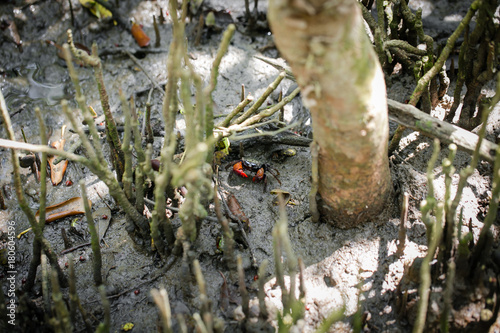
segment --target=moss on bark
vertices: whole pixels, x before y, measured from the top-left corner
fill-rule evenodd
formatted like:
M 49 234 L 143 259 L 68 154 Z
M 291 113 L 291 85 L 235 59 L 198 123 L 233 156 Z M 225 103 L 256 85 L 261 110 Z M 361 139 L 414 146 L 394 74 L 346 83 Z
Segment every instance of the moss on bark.
M 319 208 L 324 219 L 342 228 L 353 227 L 375 216 L 383 209 L 390 191 L 390 177 L 387 153 L 388 131 L 388 118 L 385 85 L 382 71 L 373 48 L 364 31 L 362 15 L 358 4 L 352 0 L 325 1 L 315 0 L 296 2 L 283 0 L 270 1 L 269 19 L 277 47 L 290 64 L 301 89 L 304 103 L 310 108 L 313 120 L 314 138 L 319 147 L 319 186 L 318 193 L 321 198 Z

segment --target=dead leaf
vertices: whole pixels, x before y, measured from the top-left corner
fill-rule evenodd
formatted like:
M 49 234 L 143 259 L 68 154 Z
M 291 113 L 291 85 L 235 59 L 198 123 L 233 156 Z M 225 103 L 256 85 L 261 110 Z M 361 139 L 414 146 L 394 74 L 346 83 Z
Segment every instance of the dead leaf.
M 131 33 L 139 46 L 141 47 L 145 47 L 149 45 L 150 41 L 150 39 L 141 27 L 141 26 L 136 23 L 132 23 L 131 32 Z
M 45 40 L 46 43 L 55 47 L 58 49 L 57 56 L 61 59 L 65 60 L 64 54 L 62 46 L 58 44 L 51 40 Z M 91 52 L 85 45 L 78 43 L 74 43 L 74 44 L 77 49 L 82 50 L 88 53 L 90 56 Z M 79 66 L 86 66 L 85 62 L 82 61 L 77 58 L 73 57 L 72 59 L 74 63 L 78 65 Z
M 3 30 L 8 30 L 5 34 L 7 39 L 11 41 L 15 44 L 16 44 L 20 52 L 24 51 L 23 50 L 22 45 L 23 43 L 20 36 L 16 25 L 14 21 L 7 20 L 3 20 L 1 21 L 0 22 L 0 28 Z
M 74 215 L 85 214 L 85 211 L 83 203 L 83 199 L 80 197 L 74 197 L 63 202 L 47 207 L 46 208 L 46 214 L 45 223 L 49 223 L 59 219 Z M 32 230 L 32 228 L 28 228 L 17 235 L 17 238 L 20 239 L 22 235 L 23 235 Z M 35 215 L 38 222 L 40 213 L 38 210 Z M 89 206 L 91 208 L 92 202 L 88 199 Z
M 74 197 L 65 201 L 48 207 L 46 207 L 46 224 L 62 218 L 66 217 L 85 213 L 83 199 L 80 197 Z M 39 216 L 39 211 L 37 211 L 36 215 L 37 221 Z M 92 202 L 88 199 L 89 206 L 91 207 Z
M 250 222 L 249 220 L 244 213 L 240 205 L 235 196 L 231 193 L 230 193 L 227 198 L 227 204 L 229 209 L 234 216 L 241 221 L 245 223 L 245 228 L 249 233 L 251 230 Z
M 62 181 L 68 164 L 68 160 L 63 160 L 56 165 L 54 162 L 57 156 L 51 156 L 47 159 L 50 166 L 51 172 L 51 181 L 54 186 L 58 185 Z M 64 136 L 65 126 L 63 126 L 61 130 L 61 139 L 57 141 L 52 143 L 50 146 L 55 149 L 63 151 L 65 142 Z
M 103 6 L 92 0 L 79 0 L 79 1 L 83 7 L 88 8 L 91 12 L 91 13 L 100 19 L 109 18 L 107 17 L 112 17 L 112 13 L 107 9 Z
M 92 106 L 89 105 L 88 108 L 91 113 L 93 119 L 94 117 L 94 119 L 97 118 L 97 114 Z
M 224 312 L 224 313 L 228 310 L 229 306 L 229 290 L 227 282 L 225 277 L 223 273 L 219 271 L 218 271 L 222 278 L 223 278 L 223 282 L 221 286 L 220 293 L 220 299 L 219 306 L 222 312 Z

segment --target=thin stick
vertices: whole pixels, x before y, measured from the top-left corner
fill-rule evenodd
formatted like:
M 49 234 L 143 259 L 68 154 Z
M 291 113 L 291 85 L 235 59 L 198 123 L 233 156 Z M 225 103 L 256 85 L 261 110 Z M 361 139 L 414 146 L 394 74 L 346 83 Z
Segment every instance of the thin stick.
M 316 197 L 318 192 L 319 184 L 319 165 L 318 161 L 319 151 L 319 146 L 314 140 L 310 145 L 311 157 L 312 163 L 311 168 L 312 172 L 311 189 L 309 193 L 309 208 L 312 215 L 312 222 L 319 222 L 320 218 L 320 214 L 317 205 Z
M 172 317 L 171 311 L 168 294 L 164 288 L 159 289 L 161 290 L 153 289 L 151 290 L 151 294 L 155 303 L 159 309 L 162 321 L 163 331 L 165 333 L 172 333 L 172 326 L 171 315 Z
M 477 244 L 474 248 L 470 261 L 474 267 L 478 264 L 487 239 L 487 235 L 489 234 L 491 226 L 495 220 L 499 204 L 500 190 L 500 148 L 497 148 L 496 153 L 493 171 L 493 185 L 490 203 L 489 205 L 488 212 L 484 221 L 484 224 L 481 230 Z M 493 108 L 500 100 L 500 74 L 497 78 L 497 90 L 492 100 L 489 108 L 483 112 L 487 114 L 491 112 Z M 480 138 L 484 137 L 486 129 L 486 120 L 483 118 L 483 125 L 480 130 Z M 477 164 L 477 160 L 475 154 L 470 166 L 475 169 Z M 453 202 L 454 207 L 459 206 L 457 205 Z M 473 173 L 473 169 L 468 171 Z M 482 117 L 485 117 L 484 113 Z
M 101 333 L 109 332 L 110 326 L 110 304 L 108 299 L 106 296 L 106 290 L 104 285 L 100 285 L 99 288 L 99 292 L 101 297 L 101 301 L 103 306 L 104 314 L 104 323 L 100 323 L 97 332 Z
M 479 141 L 479 136 L 452 124 L 447 123 L 424 113 L 411 105 L 398 102 L 388 99 L 389 114 L 389 118 L 394 121 L 405 126 L 418 131 L 428 136 L 440 139 L 444 143 L 454 143 L 460 149 L 470 153 L 474 152 Z M 479 151 L 479 156 L 484 159 L 491 162 L 495 160 L 495 151 L 498 146 L 490 141 L 483 139 Z
M 70 319 L 72 323 L 76 322 L 76 312 L 78 305 L 78 298 L 76 290 L 76 278 L 74 266 L 74 259 L 72 255 L 68 255 L 67 260 L 68 260 L 69 272 L 69 295 L 70 303 L 69 301 L 70 313 Z
M 414 91 L 410 99 L 409 104 L 415 106 L 430 81 L 434 76 L 438 74 L 453 49 L 456 41 L 461 34 L 464 29 L 469 23 L 479 6 L 480 1 L 476 0 L 471 5 L 466 15 L 460 23 L 458 27 L 448 39 L 445 47 L 441 53 L 438 59 L 434 64 L 432 68 L 418 81 L 417 86 Z
M 7 208 L 6 204 L 5 203 L 4 194 L 3 196 L 3 191 L 0 187 L 0 209 L 2 210 L 6 210 Z
M 163 89 L 158 83 L 157 81 L 152 78 L 149 74 L 142 66 L 138 59 L 131 53 L 127 50 L 125 50 L 125 53 L 146 76 L 157 90 L 161 92 L 162 98 L 165 94 L 165 92 Z
M 69 45 L 63 45 L 64 54 L 68 69 L 73 83 L 76 89 L 76 99 L 86 122 L 89 126 L 91 133 L 94 138 L 94 144 L 96 148 L 99 159 L 104 160 L 102 153 L 102 148 L 100 142 L 96 136 L 97 134 L 92 127 L 93 119 L 85 102 L 85 96 L 83 96 L 79 87 L 79 80 L 71 60 L 71 55 L 68 49 L 69 47 L 74 55 L 86 63 L 93 67 L 101 104 L 105 118 L 106 132 L 106 139 L 111 149 L 111 155 L 113 164 L 116 170 L 118 181 L 121 181 L 124 170 L 124 155 L 121 149 L 121 143 L 114 118 L 110 108 L 109 99 L 104 82 L 102 63 L 98 55 L 97 43 L 92 44 L 92 54 L 91 56 L 81 50 L 77 50 L 73 43 L 72 30 L 67 31 Z
M 434 256 L 438 245 L 441 239 L 442 226 L 444 219 L 444 204 L 441 202 L 436 204 L 436 200 L 434 197 L 434 191 L 433 182 L 434 178 L 433 169 L 439 155 L 439 140 L 434 140 L 434 150 L 428 165 L 427 172 L 427 181 L 428 191 L 427 198 L 421 204 L 422 219 L 427 228 L 428 249 L 427 253 L 422 262 L 420 272 L 419 301 L 417 307 L 417 315 L 413 330 L 414 333 L 420 333 L 424 331 L 425 326 L 431 281 L 430 270 L 430 263 Z M 430 214 L 434 210 L 437 218 L 432 222 Z
M 256 124 L 263 119 L 271 116 L 275 113 L 279 111 L 281 107 L 282 107 L 288 103 L 300 92 L 299 87 L 289 95 L 277 104 L 247 119 L 243 122 L 238 124 L 237 121 L 232 125 L 227 128 L 218 128 L 216 131 L 216 139 L 219 140 L 225 137 L 229 136 L 234 132 L 238 132 L 246 130 L 253 127 L 262 126 L 262 124 Z M 287 130 L 297 125 L 296 123 L 287 126 L 282 128 L 274 132 L 266 132 L 270 134 L 251 134 L 240 137 L 243 139 L 246 139 L 250 137 L 265 135 L 274 135 Z M 276 122 L 280 123 L 279 120 L 270 120 L 270 122 Z
M 236 108 L 227 115 L 225 119 L 218 124 L 217 123 L 217 127 L 226 127 L 230 124 L 231 120 L 245 108 L 249 103 L 253 101 L 254 97 L 250 95 L 246 96 L 248 97 L 242 99 L 242 101 L 238 104 Z M 242 87 L 244 87 L 243 84 Z
M 42 251 L 41 250 L 44 237 L 43 234 L 43 230 L 45 225 L 46 205 L 46 200 L 47 160 L 47 154 L 43 152 L 40 167 L 40 196 L 39 217 L 38 222 L 35 222 L 36 228 L 32 226 L 35 233 L 35 239 L 33 243 L 33 254 L 28 273 L 26 287 L 29 291 L 33 287 L 37 269 L 41 262 Z M 39 108 L 35 108 L 35 112 L 38 119 L 40 128 L 41 144 L 47 146 L 48 141 L 46 127 Z M 52 263 L 55 258 L 52 257 Z M 24 136 L 24 130 L 23 132 L 23 138 Z
M 230 41 L 236 29 L 235 24 L 230 24 L 227 28 L 223 35 L 216 57 L 213 62 L 208 87 L 207 85 L 203 91 L 203 95 L 206 102 L 205 109 L 205 134 L 208 141 L 214 140 L 214 135 L 213 131 L 214 127 L 213 112 L 213 106 L 214 104 L 212 94 L 216 87 L 219 73 L 219 68 L 221 61 L 229 46 Z M 207 162 L 211 164 L 213 157 L 214 145 L 210 145 L 208 154 L 207 155 Z
M 129 218 L 130 223 L 127 232 L 134 232 L 134 223 L 139 230 L 144 239 L 149 239 L 149 226 L 148 222 L 144 216 L 138 212 L 135 208 L 129 201 L 109 167 L 104 161 L 104 157 L 100 158 L 93 157 L 91 160 L 85 159 L 81 162 L 85 165 L 107 185 L 110 193 L 123 209 Z M 76 121 L 74 115 L 65 108 L 63 103 L 62 103 L 66 116 L 77 130 L 76 130 L 85 146 L 89 145 L 93 149 L 89 140 L 83 132 L 81 128 Z M 90 133 L 99 140 L 95 126 L 91 118 L 90 112 L 84 109 L 84 115 L 88 121 Z M 98 155 L 102 155 L 102 152 L 96 149 Z
M 243 312 L 245 316 L 247 320 L 250 316 L 249 305 L 249 297 L 245 282 L 245 276 L 242 261 L 241 255 L 237 255 L 237 267 L 239 279 L 239 287 L 240 293 L 242 300 L 242 308 Z
M 286 74 L 285 72 L 281 72 L 277 78 L 268 86 L 264 92 L 247 111 L 242 114 L 235 122 L 237 124 L 241 124 L 247 119 L 255 113 L 258 109 L 265 101 L 270 94 L 276 89 L 281 81 L 285 78 Z
M 48 316 L 52 316 L 52 312 L 50 299 L 49 282 L 49 275 L 48 271 L 47 258 L 45 254 L 41 254 L 42 284 L 42 289 L 44 305 L 45 312 Z
M 268 259 L 264 259 L 259 268 L 258 275 L 258 290 L 259 308 L 260 310 L 259 314 L 259 318 L 267 320 L 268 318 L 268 313 L 265 301 L 266 294 L 265 290 L 265 286 L 266 280 L 264 277 L 266 273 L 269 262 L 269 260 Z
M 293 251 L 290 239 L 288 235 L 288 222 L 286 210 L 286 205 L 283 197 L 280 193 L 278 196 L 280 209 L 280 217 L 276 227 L 280 230 L 279 235 L 281 238 L 281 243 L 283 250 L 286 254 L 288 271 L 290 278 L 290 288 L 287 297 L 286 302 L 283 302 L 285 311 L 292 311 L 293 306 L 296 300 L 296 291 L 295 293 L 296 277 L 298 263 L 297 259 Z
M 297 126 L 297 123 L 294 123 L 287 126 L 274 131 L 259 131 L 258 133 L 254 133 L 239 135 L 232 134 L 229 138 L 230 141 L 233 142 L 254 138 L 271 137 L 275 136 L 280 133 L 285 132 Z M 268 124 L 273 123 L 282 124 L 278 120 L 274 119 L 269 121 L 245 127 L 245 130 L 259 127 L 264 126 Z M 238 133 L 241 130 L 237 130 Z M 306 142 L 310 144 L 310 141 Z M 242 155 L 244 154 L 239 154 Z
M 221 225 L 223 233 L 224 247 L 224 257 L 227 263 L 229 269 L 232 274 L 237 268 L 236 259 L 234 253 L 234 235 L 232 231 L 229 226 L 229 222 L 222 213 L 218 190 L 218 185 L 215 185 L 214 188 L 215 195 L 214 196 L 214 203 L 216 215 L 218 220 Z
M 31 144 L 10 140 L 4 139 L 0 139 L 0 147 L 9 148 L 11 149 L 28 151 L 46 153 L 49 155 L 56 155 L 61 156 L 65 159 L 76 162 L 86 165 L 88 161 L 85 157 L 64 151 L 48 147 L 49 146 Z
M 153 90 L 154 89 L 151 89 L 148 95 L 148 99 L 146 103 L 146 109 L 144 117 L 144 125 L 143 123 L 144 128 L 142 132 L 146 131 L 146 142 L 149 144 L 153 144 L 154 140 L 153 131 L 151 127 L 151 98 Z
M 134 148 L 137 154 L 137 166 L 135 172 L 135 204 L 136 210 L 141 214 L 144 210 L 144 187 L 145 189 L 144 180 L 144 173 L 143 169 L 145 164 L 151 162 L 148 160 L 146 160 L 146 156 L 143 148 L 142 147 L 142 138 L 141 133 L 139 129 L 138 117 L 134 107 L 131 111 L 131 126 L 134 136 Z
M 57 258 L 51 247 L 49 242 L 43 237 L 42 231 L 36 218 L 34 213 L 28 205 L 23 192 L 21 178 L 20 166 L 17 151 L 11 148 L 11 157 L 13 168 L 14 178 L 14 182 L 19 205 L 28 219 L 31 226 L 35 232 L 35 236 L 41 244 L 42 249 L 44 250 L 48 257 L 50 262 L 54 267 L 57 272 L 61 284 L 65 286 L 67 285 L 67 281 L 61 269 L 57 263 Z M 11 142 L 15 140 L 15 137 L 11 121 L 3 95 L 0 90 L 0 112 L 4 121 L 4 125 Z M 33 255 L 41 255 L 36 253 Z
M 244 244 L 249 247 L 248 248 L 252 261 L 252 265 L 255 269 L 256 268 L 258 267 L 256 258 L 253 252 L 253 250 L 251 246 L 246 232 L 245 231 L 242 221 L 232 213 L 228 206 L 226 200 L 223 199 L 222 201 L 226 212 L 232 220 L 236 221 L 239 228 L 238 229 L 242 236 Z
M 203 322 L 208 332 L 213 332 L 213 320 L 211 312 L 210 300 L 209 299 L 207 293 L 205 280 L 204 280 L 199 261 L 195 259 L 193 262 L 193 266 L 194 272 L 199 289 L 201 305 L 201 314 L 203 318 Z
M 158 48 L 161 46 L 161 38 L 159 29 L 157 20 L 155 15 L 153 15 L 153 23 L 155 34 L 155 47 Z
M 198 20 L 198 24 L 196 28 L 196 35 L 194 43 L 195 48 L 196 47 L 200 44 L 203 31 L 204 23 L 204 15 L 202 14 L 201 13 Z
M 468 25 L 475 13 L 481 1 L 476 0 L 471 5 L 466 15 L 452 35 L 448 39 L 445 47 L 437 60 L 434 64 L 419 80 L 410 98 L 409 105 L 416 106 L 422 95 L 426 92 L 428 93 L 428 84 L 441 70 L 445 62 L 448 58 L 454 46 L 456 41 L 462 32 Z M 391 141 L 389 149 L 389 153 L 397 149 L 405 127 L 400 125 L 396 131 L 396 133 Z M 432 48 L 428 47 L 428 51 L 432 52 Z
M 234 125 L 241 127 L 247 126 L 258 122 L 264 118 L 269 117 L 281 109 L 285 105 L 287 104 L 300 93 L 300 88 L 296 88 L 291 94 L 282 99 L 282 101 L 263 111 L 258 114 L 248 118 L 243 117 L 245 114 L 238 118 L 236 122 L 239 125 Z M 243 121 L 240 121 L 240 117 L 241 118 L 247 119 Z M 247 112 L 253 107 L 252 106 Z
M 97 232 L 94 222 L 90 207 L 88 202 L 86 189 L 85 184 L 85 180 L 81 179 L 79 183 L 81 189 L 81 193 L 83 200 L 85 211 L 85 213 L 88 225 L 89 231 L 91 235 L 91 243 L 93 255 L 93 272 L 95 285 L 99 286 L 103 283 L 102 278 L 101 268 L 102 264 L 102 260 L 99 242 L 99 238 Z
M 404 252 L 406 237 L 406 222 L 408 217 L 408 213 L 409 195 L 406 191 L 404 194 L 400 220 L 400 227 L 398 236 L 398 240 L 399 242 L 396 254 L 399 258 Z
M 170 256 L 168 261 L 167 262 L 160 270 L 156 271 L 152 278 L 148 280 L 140 282 L 139 284 L 131 288 L 125 290 L 117 294 L 109 296 L 108 299 L 113 299 L 118 298 L 138 288 L 143 285 L 151 283 L 158 279 L 160 277 L 164 276 L 164 275 L 173 265 L 176 262 L 178 258 L 177 256 Z M 91 301 L 94 302 L 96 301 Z
M 77 293 L 76 290 L 76 284 L 75 263 L 73 260 L 73 256 L 68 254 L 69 270 L 69 289 L 70 311 L 71 323 L 77 322 L 75 321 L 76 309 L 78 308 L 82 317 L 87 333 L 93 333 L 92 325 L 87 315 L 87 311 L 83 308 Z
M 121 89 L 119 93 L 123 111 L 125 122 L 124 126 L 125 128 L 122 143 L 121 149 L 124 154 L 124 172 L 122 178 L 124 192 L 130 202 L 132 199 L 132 162 L 131 137 L 131 113 L 130 106 L 127 101 Z
M 299 256 L 298 260 L 299 270 L 300 275 L 299 286 L 299 299 L 304 305 L 305 301 L 306 292 L 305 287 L 305 279 L 304 275 L 305 267 L 303 260 Z
M 440 241 L 442 232 L 442 225 L 444 217 L 444 203 L 438 203 L 435 211 L 436 215 L 436 220 L 433 225 L 433 231 L 430 240 L 427 254 L 422 262 L 420 273 L 419 299 L 417 311 L 417 315 L 412 333 L 420 333 L 424 331 L 427 313 L 431 282 L 431 277 L 430 270 L 431 262 L 434 257 L 435 253 Z
M 82 145 L 82 141 L 78 138 L 76 141 L 71 144 L 71 145 L 68 149 L 64 149 L 69 153 L 73 153 Z M 54 160 L 53 164 L 56 165 L 65 159 L 64 157 L 60 156 L 59 156 Z
M 52 271 L 51 277 L 52 287 L 52 298 L 54 303 L 54 307 L 57 319 L 61 328 L 64 332 L 72 332 L 73 328 L 72 324 L 70 320 L 70 315 L 64 301 L 58 280 L 57 272 Z
M 281 107 L 280 110 L 279 116 L 279 120 L 280 122 L 284 122 L 284 107 Z M 281 90 L 279 94 L 278 101 L 279 102 L 281 102 L 283 98 L 283 90 Z
M 89 246 L 92 244 L 90 242 L 86 243 L 80 244 L 71 248 L 66 249 L 60 252 L 61 255 L 75 251 L 83 247 Z
M 441 332 L 449 332 L 449 315 L 451 311 L 452 307 L 452 301 L 454 286 L 455 279 L 456 265 L 454 261 L 452 261 L 448 264 L 448 268 L 447 272 L 446 277 L 445 289 L 443 297 L 444 301 L 444 306 L 441 315 L 441 322 L 440 324 Z

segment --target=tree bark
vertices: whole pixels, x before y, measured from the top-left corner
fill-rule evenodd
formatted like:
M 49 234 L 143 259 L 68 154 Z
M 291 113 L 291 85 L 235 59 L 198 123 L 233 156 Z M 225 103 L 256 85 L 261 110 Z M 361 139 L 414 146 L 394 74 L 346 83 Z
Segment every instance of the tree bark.
M 318 207 L 323 219 L 341 228 L 352 228 L 373 218 L 381 212 L 390 193 L 390 176 L 387 152 L 388 134 L 388 116 L 385 85 L 383 73 L 372 46 L 365 33 L 359 4 L 354 0 L 272 0 L 269 4 L 268 17 L 277 47 L 289 63 L 300 87 L 304 103 L 310 109 L 313 121 L 314 141 L 319 147 L 319 170 Z
M 403 126 L 417 131 L 427 136 L 439 139 L 441 143 L 447 144 L 451 143 L 456 144 L 458 148 L 471 154 L 473 153 L 479 140 L 478 135 L 462 128 L 431 116 L 409 104 L 405 104 L 392 100 L 388 99 L 389 113 L 389 118 L 394 121 Z M 493 142 L 483 139 L 479 152 L 481 158 L 490 162 L 494 162 L 496 151 L 498 146 Z

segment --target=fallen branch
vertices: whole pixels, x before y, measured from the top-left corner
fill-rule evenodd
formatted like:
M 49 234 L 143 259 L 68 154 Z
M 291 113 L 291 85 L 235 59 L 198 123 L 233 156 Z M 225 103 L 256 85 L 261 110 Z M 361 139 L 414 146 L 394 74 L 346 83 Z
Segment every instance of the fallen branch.
M 151 48 L 146 49 L 130 47 L 112 47 L 114 48 L 110 48 L 104 49 L 99 52 L 99 56 L 102 57 L 110 55 L 127 55 L 127 53 L 129 53 L 135 55 L 141 55 L 165 53 L 169 53 L 167 48 Z
M 456 126 L 432 117 L 413 106 L 408 104 L 402 104 L 388 98 L 389 118 L 399 124 L 420 132 L 425 135 L 438 139 L 444 143 L 452 143 L 456 144 L 458 148 L 469 153 L 473 153 L 479 137 L 473 133 Z M 493 162 L 497 145 L 484 139 L 480 151 L 480 157 L 490 162 Z M 260 56 L 256 56 L 256 58 L 269 64 L 279 70 L 284 71 L 288 75 L 285 77 L 295 82 L 295 79 L 291 73 L 290 68 L 286 65 L 282 65 L 275 59 Z
M 60 255 L 66 254 L 77 250 L 84 247 L 89 246 L 92 244 L 89 242 L 86 243 L 83 243 L 78 245 L 64 250 L 60 252 Z
M 408 104 L 401 103 L 388 99 L 389 118 L 399 124 L 420 132 L 425 135 L 438 139 L 443 143 L 452 143 L 456 144 L 458 148 L 469 153 L 473 153 L 479 138 L 476 134 L 433 117 Z M 495 153 L 497 145 L 487 140 L 483 140 L 480 150 L 480 157 L 490 162 L 494 162 Z
M 20 150 L 45 153 L 57 156 L 61 156 L 65 159 L 87 165 L 87 161 L 86 157 L 74 154 L 66 151 L 60 150 L 55 149 L 48 146 L 42 145 L 38 145 L 26 143 L 5 139 L 0 139 L 0 147 L 13 149 Z

